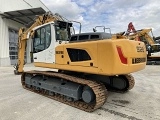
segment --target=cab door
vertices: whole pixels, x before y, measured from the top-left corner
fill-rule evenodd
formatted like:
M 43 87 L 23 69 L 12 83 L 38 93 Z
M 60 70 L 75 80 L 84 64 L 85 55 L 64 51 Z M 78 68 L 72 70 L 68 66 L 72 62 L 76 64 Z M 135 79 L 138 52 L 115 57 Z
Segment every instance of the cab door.
M 53 51 L 53 49 L 51 45 L 51 25 L 49 24 L 47 25 L 39 27 L 41 28 L 36 29 L 34 33 L 33 46 L 33 56 L 34 62 L 39 62 L 46 63 L 46 59 L 48 59 L 50 62 L 53 61 L 53 55 L 54 55 L 52 51 Z M 50 55 L 49 56 L 49 57 L 46 56 Z

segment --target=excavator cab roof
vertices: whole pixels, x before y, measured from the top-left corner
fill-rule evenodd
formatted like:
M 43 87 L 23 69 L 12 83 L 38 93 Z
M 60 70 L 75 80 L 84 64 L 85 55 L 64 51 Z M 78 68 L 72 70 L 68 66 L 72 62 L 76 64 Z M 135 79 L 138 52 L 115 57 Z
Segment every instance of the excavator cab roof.
M 98 40 L 107 39 L 111 39 L 112 37 L 113 36 L 109 33 L 101 32 L 92 32 L 88 33 L 85 33 L 75 34 L 71 36 L 70 42 L 82 42 L 92 40 Z

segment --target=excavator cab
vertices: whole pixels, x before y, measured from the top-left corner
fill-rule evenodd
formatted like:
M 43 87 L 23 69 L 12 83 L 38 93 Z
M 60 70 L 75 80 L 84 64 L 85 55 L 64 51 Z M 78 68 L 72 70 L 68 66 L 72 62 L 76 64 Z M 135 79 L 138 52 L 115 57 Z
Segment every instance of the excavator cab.
M 22 63 L 23 61 L 23 51 L 25 51 L 25 49 L 23 46 L 27 46 L 26 45 L 26 41 L 25 43 L 24 41 L 30 38 L 32 39 L 32 49 L 31 53 L 33 60 L 34 64 L 35 62 L 42 63 L 55 63 L 55 47 L 61 44 L 69 42 L 70 36 L 71 38 L 71 33 L 70 29 L 72 28 L 72 24 L 71 22 L 63 21 L 55 20 L 57 21 L 46 22 L 48 23 L 42 23 L 42 25 L 36 25 L 31 29 L 30 29 L 27 31 L 24 30 L 21 32 L 22 31 L 20 28 L 19 33 L 19 53 L 18 63 L 14 66 L 15 68 L 14 74 L 19 74 L 23 72 L 23 67 L 24 63 Z M 25 34 L 22 32 L 27 32 Z M 28 32 L 29 30 L 31 31 L 29 32 Z M 22 46 L 20 45 L 24 45 Z
M 69 40 L 71 35 L 70 32 L 70 27 L 72 27 L 72 24 L 70 23 L 59 21 L 58 21 L 55 23 L 51 22 L 36 28 L 37 29 L 34 29 L 33 46 L 33 56 L 34 62 L 52 63 L 56 62 L 55 61 L 55 47 L 60 44 L 65 43 L 67 43 Z

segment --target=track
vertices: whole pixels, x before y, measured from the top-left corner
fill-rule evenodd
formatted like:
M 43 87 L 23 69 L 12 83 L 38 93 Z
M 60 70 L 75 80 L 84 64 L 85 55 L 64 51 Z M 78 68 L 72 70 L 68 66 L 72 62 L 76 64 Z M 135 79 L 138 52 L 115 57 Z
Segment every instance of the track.
M 107 90 L 104 84 L 96 82 L 97 81 L 88 80 L 81 78 L 76 77 L 69 75 L 68 75 L 61 73 L 50 71 L 51 72 L 43 71 L 27 71 L 29 72 L 24 72 L 21 77 L 22 86 L 26 89 L 31 91 L 37 93 L 55 100 L 71 106 L 82 110 L 88 112 L 92 112 L 97 109 L 101 107 L 106 101 L 107 97 Z M 56 77 L 67 80 L 68 81 L 72 81 L 72 82 L 80 84 L 84 86 L 89 86 L 93 91 L 96 97 L 95 101 L 92 103 L 85 103 L 85 102 L 81 100 L 82 101 L 68 101 L 65 96 L 58 94 L 56 94 L 50 95 L 48 90 L 43 89 L 37 90 L 36 90 L 33 85 L 30 89 L 25 83 L 25 75 L 29 74 L 33 76 L 36 75 L 43 75 L 47 76 Z M 128 81 L 128 87 L 124 90 L 112 90 L 110 91 L 119 92 L 125 92 L 133 88 L 135 83 L 133 76 L 130 74 L 126 74 L 128 75 L 123 75 Z
M 134 77 L 130 74 L 125 75 L 126 79 L 127 78 L 129 85 L 127 89 L 128 90 L 130 90 L 134 87 L 135 83 Z
M 101 107 L 106 101 L 107 97 L 107 91 L 104 85 L 100 83 L 95 82 L 90 80 L 86 80 L 81 78 L 79 78 L 64 74 L 55 72 L 51 72 L 35 71 L 27 71 L 29 72 L 24 72 L 22 75 L 21 80 L 23 87 L 26 89 L 37 93 L 50 98 L 66 104 L 77 108 L 87 112 L 92 112 L 97 109 Z M 67 81 L 71 81 L 76 83 L 88 86 L 92 89 L 96 97 L 96 99 L 92 104 L 88 104 L 82 101 L 68 101 L 65 96 L 63 96 L 59 94 L 49 95 L 48 91 L 43 89 L 44 90 L 36 90 L 33 86 L 30 88 L 28 88 L 25 84 L 25 75 L 28 74 L 29 74 L 34 76 L 35 74 L 38 75 L 42 75 L 56 77 L 67 80 Z

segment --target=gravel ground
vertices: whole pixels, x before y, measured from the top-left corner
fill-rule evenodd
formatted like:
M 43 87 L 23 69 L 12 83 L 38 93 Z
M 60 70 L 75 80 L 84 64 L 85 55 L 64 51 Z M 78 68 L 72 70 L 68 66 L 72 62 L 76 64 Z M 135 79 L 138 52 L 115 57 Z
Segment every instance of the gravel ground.
M 146 69 L 132 74 L 135 78 L 136 82 L 135 87 L 130 91 L 126 93 L 119 93 L 109 92 L 108 98 L 106 103 L 99 109 L 91 113 L 88 113 L 53 100 L 37 94 L 26 90 L 22 88 L 20 80 L 20 75 L 13 75 L 13 67 L 0 67 L 0 120 L 76 120 L 133 120 L 160 120 L 160 66 L 152 65 L 154 66 L 150 66 L 146 66 Z M 31 64 L 25 66 L 25 70 L 31 70 L 36 69 L 41 70 L 43 69 L 33 67 Z

